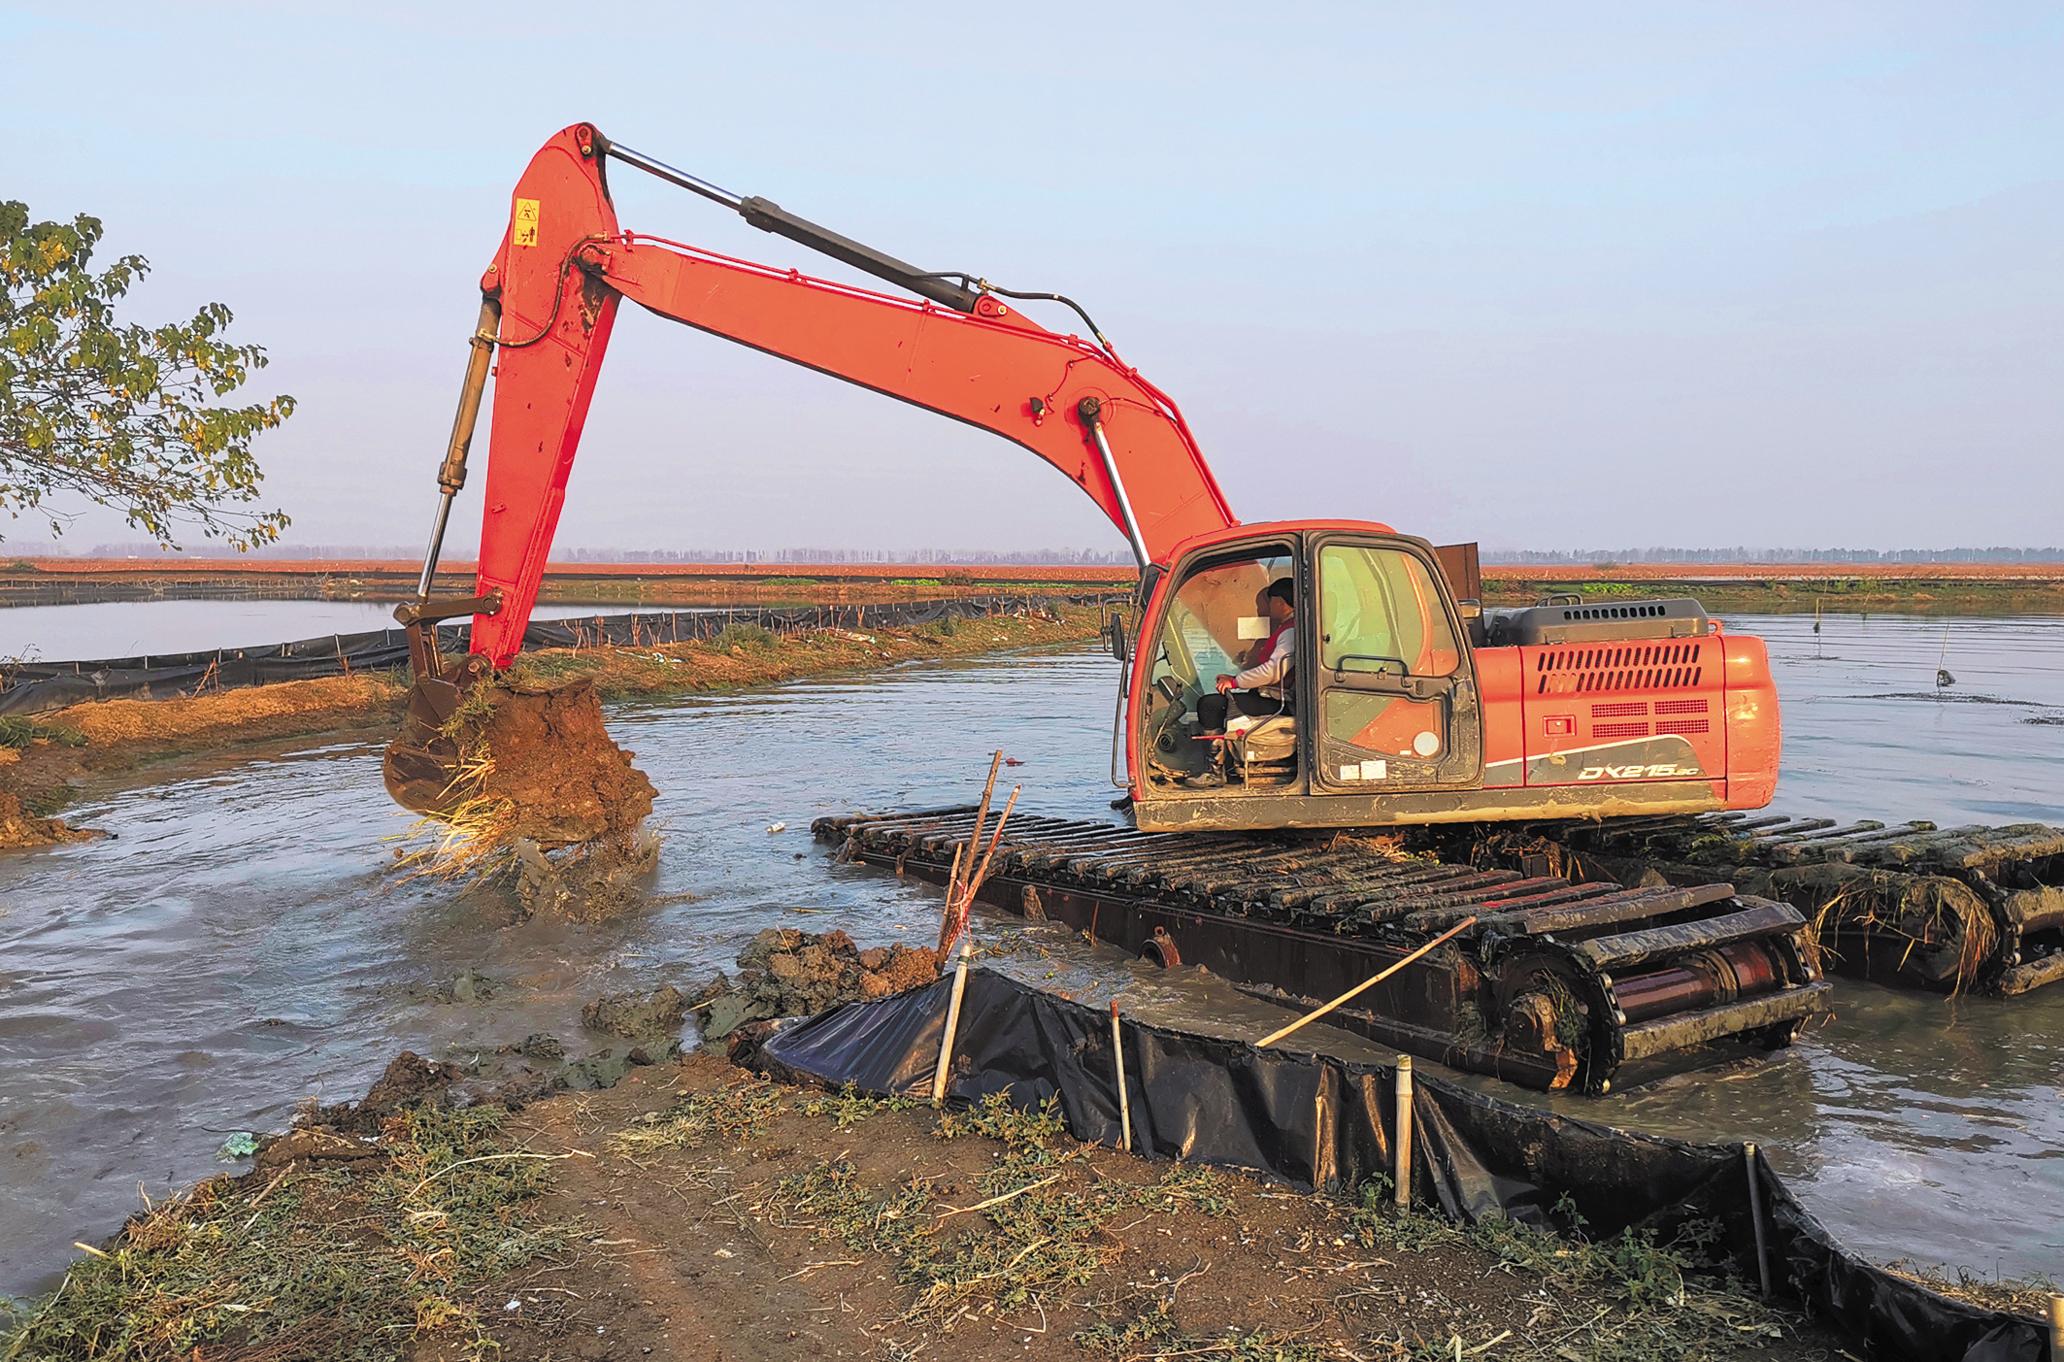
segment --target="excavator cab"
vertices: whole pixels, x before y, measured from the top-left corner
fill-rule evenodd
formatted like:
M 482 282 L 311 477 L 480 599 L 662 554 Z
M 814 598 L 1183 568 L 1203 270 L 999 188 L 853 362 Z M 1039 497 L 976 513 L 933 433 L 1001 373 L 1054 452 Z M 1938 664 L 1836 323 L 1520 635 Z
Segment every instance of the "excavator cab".
M 1780 738 L 1777 701 L 1762 641 L 1726 633 L 1692 600 L 1557 602 L 1488 611 L 1453 591 L 1441 549 L 1378 524 L 1323 520 L 1234 527 L 1190 538 L 1143 575 L 1136 659 L 1122 683 L 1128 701 L 1122 761 L 1136 825 L 1148 831 L 1348 827 L 1569 817 L 1624 817 L 1762 807 L 1770 799 Z M 1247 666 L 1266 625 L 1254 616 L 1256 590 L 1279 579 L 1294 586 L 1294 665 L 1278 712 L 1217 732 L 1198 710 L 1219 676 Z
M 1464 612 L 1450 593 L 1430 545 L 1376 525 L 1249 527 L 1187 547 L 1171 571 L 1149 576 L 1134 687 L 1134 807 L 1144 823 L 1221 827 L 1295 826 L 1303 821 L 1298 806 L 1335 797 L 1477 790 L 1484 778 L 1482 721 Z M 1257 614 L 1257 596 L 1275 581 L 1288 581 L 1294 589 L 1293 665 L 1278 706 L 1259 698 L 1215 732 L 1198 712 L 1221 675 L 1240 673 L 1270 636 L 1267 619 Z

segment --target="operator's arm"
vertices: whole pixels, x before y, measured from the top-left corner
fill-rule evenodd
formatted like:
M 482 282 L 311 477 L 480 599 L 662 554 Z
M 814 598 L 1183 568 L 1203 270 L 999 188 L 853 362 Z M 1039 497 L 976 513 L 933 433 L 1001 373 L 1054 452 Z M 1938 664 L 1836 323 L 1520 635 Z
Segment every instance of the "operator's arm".
M 1265 687 L 1280 687 L 1285 683 L 1291 670 L 1294 653 L 1294 626 L 1283 629 L 1268 657 L 1234 675 L 1223 675 L 1217 678 L 1217 689 L 1222 692 L 1235 689 L 1256 690 Z

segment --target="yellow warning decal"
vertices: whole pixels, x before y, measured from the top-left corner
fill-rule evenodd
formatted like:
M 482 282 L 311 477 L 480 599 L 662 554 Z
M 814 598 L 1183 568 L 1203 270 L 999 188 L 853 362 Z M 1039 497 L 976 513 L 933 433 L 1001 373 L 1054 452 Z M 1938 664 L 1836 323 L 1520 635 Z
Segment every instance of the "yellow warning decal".
M 517 198 L 514 203 L 514 211 L 512 227 L 512 242 L 517 246 L 536 247 L 540 205 L 537 199 Z

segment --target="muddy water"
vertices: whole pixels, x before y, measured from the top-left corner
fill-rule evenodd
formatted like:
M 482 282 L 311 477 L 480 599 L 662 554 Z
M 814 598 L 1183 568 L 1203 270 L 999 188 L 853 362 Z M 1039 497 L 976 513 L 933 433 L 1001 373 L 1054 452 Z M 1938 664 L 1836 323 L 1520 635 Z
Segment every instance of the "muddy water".
M 97 1239 L 137 1202 L 209 1172 L 226 1132 L 283 1124 L 300 1096 L 355 1096 L 401 1046 L 457 1058 L 544 1030 L 576 1052 L 608 1042 L 579 1034 L 578 1002 L 596 993 L 706 975 L 766 924 L 848 928 L 864 943 L 929 936 L 937 919 L 934 893 L 867 868 L 834 866 L 806 832 L 816 813 L 964 799 L 995 745 L 1023 759 L 1024 807 L 1082 817 L 1105 812 L 1112 664 L 1099 656 L 1051 656 L 900 670 L 879 678 L 617 710 L 611 724 L 658 784 L 665 845 L 649 912 L 603 926 L 484 927 L 482 905 L 436 885 L 396 883 L 385 865 L 403 820 L 384 802 L 373 745 L 308 743 L 160 768 L 152 788 L 110 791 L 82 811 L 117 839 L 0 859 L 0 1291 L 47 1286 L 76 1238 Z M 1952 1004 L 1843 982 L 1837 1024 L 1773 1062 L 1566 1108 L 1683 1136 L 1761 1140 L 1829 1222 L 1866 1252 L 1964 1264 L 1984 1273 L 2055 1273 L 2064 1238 L 2064 989 L 2009 1005 L 1973 999 Z M 1809 618 L 1735 622 L 1770 636 L 1786 698 L 1789 761 L 1780 806 L 1954 819 L 2062 818 L 2057 761 L 2064 728 L 2025 721 L 2064 716 L 2064 621 L 1950 621 L 1950 696 L 1934 695 L 1942 621 L 1826 619 L 1817 652 Z M 1021 976 L 1095 1000 L 1116 990 L 1141 1014 L 1230 1035 L 1256 1035 L 1282 1015 L 1211 980 L 1153 974 L 1056 929 L 1001 919 L 979 924 Z M 486 1002 L 439 1001 L 440 987 L 470 969 L 500 982 Z M 1373 1053 L 1337 1031 L 1320 1037 L 1347 1054 Z

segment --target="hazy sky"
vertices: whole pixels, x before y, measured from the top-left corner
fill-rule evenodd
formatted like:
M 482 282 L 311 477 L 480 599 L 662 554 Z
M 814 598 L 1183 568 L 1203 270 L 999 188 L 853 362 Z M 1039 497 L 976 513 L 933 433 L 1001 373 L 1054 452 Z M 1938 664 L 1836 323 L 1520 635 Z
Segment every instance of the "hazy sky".
M 90 211 L 157 268 L 135 311 L 147 319 L 219 298 L 275 360 L 263 381 L 302 400 L 300 414 L 259 448 L 299 542 L 416 543 L 425 529 L 482 270 L 500 236 L 514 179 L 540 141 L 583 117 L 620 141 L 923 264 L 1082 298 L 1129 360 L 1178 398 L 1243 518 L 1343 515 L 1499 546 L 2055 544 L 2064 501 L 2064 9 L 2048 4 L 1385 5 L 525 4 L 0 6 L 6 87 L 0 190 L 45 218 Z M 619 322 L 559 535 L 562 547 L 1123 546 L 1089 501 L 1034 458 L 1003 442 L 627 309 Z M 837 269 L 686 194 L 622 172 L 612 178 L 625 225 L 828 274 Z M 479 510 L 477 471 L 452 546 L 470 552 Z M 130 537 L 96 518 L 75 539 Z

